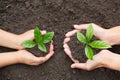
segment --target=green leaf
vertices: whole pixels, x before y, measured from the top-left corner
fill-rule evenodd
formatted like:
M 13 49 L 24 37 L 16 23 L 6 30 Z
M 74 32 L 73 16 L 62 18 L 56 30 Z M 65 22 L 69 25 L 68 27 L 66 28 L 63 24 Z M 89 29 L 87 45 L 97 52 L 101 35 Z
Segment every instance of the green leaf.
M 93 52 L 92 48 L 87 45 L 85 47 L 85 53 L 88 59 L 93 60 Z
M 54 35 L 54 32 L 50 32 L 46 33 L 43 37 L 43 43 L 47 43 L 51 41 Z
M 90 41 L 92 39 L 94 31 L 92 24 L 91 23 L 87 29 L 86 33 L 86 37 L 87 41 Z
M 111 48 L 111 46 L 107 43 L 103 41 L 97 40 L 94 41 L 88 44 L 93 48 L 97 48 L 102 49 Z
M 87 42 L 85 37 L 82 33 L 78 32 L 77 33 L 77 38 L 80 42 L 85 43 Z
M 38 27 L 37 26 L 34 30 L 34 37 L 36 42 L 38 42 L 38 43 L 42 41 L 42 34 Z
M 23 47 L 27 48 L 31 48 L 35 47 L 36 43 L 34 41 L 30 40 L 27 40 L 23 42 L 22 45 Z
M 41 51 L 46 52 L 47 52 L 47 50 L 44 44 L 42 43 L 38 43 L 38 47 Z

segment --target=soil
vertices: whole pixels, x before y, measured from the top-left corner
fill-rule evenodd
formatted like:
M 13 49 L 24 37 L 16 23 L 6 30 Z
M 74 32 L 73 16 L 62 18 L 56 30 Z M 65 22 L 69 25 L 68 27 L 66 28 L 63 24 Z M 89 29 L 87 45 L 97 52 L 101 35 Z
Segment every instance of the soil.
M 7 31 L 17 34 L 19 34 L 31 29 L 35 28 L 35 26 L 39 26 L 39 28 L 44 29 L 48 31 L 55 31 L 54 43 L 55 47 L 55 54 L 49 61 L 44 64 L 37 66 L 30 66 L 22 64 L 17 64 L 8 66 L 0 69 L 0 80 L 119 80 L 120 78 L 120 72 L 104 68 L 100 68 L 92 71 L 87 71 L 79 69 L 71 69 L 70 66 L 72 63 L 68 56 L 66 56 L 63 50 L 62 44 L 64 37 L 65 39 L 64 34 L 69 31 L 73 29 L 73 24 L 80 24 L 92 22 L 104 27 L 105 28 L 111 28 L 111 27 L 120 25 L 120 0 L 0 0 L 0 28 Z M 73 44 L 74 40 L 71 45 L 75 48 L 72 52 L 78 52 L 81 59 L 81 61 L 85 61 L 84 51 L 83 50 L 83 46 L 79 47 Z M 111 49 L 111 51 L 118 53 L 120 53 L 120 46 L 116 46 Z M 15 50 L 7 48 L 1 47 L 0 48 L 0 52 L 4 52 L 13 51 Z M 31 51 L 36 55 L 35 53 L 41 54 L 37 48 L 29 50 Z

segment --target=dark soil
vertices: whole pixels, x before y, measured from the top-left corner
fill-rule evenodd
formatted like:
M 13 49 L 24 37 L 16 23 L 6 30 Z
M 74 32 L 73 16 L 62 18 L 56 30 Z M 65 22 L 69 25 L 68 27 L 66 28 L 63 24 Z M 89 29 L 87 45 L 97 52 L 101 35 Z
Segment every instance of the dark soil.
M 44 64 L 37 66 L 30 66 L 22 64 L 11 65 L 0 69 L 0 80 L 120 80 L 120 72 L 108 69 L 102 68 L 97 69 L 92 71 L 87 71 L 75 69 L 71 69 L 70 66 L 72 62 L 65 54 L 63 50 L 62 43 L 64 38 L 64 34 L 69 31 L 73 29 L 73 24 L 80 24 L 92 22 L 104 27 L 105 28 L 111 28 L 111 27 L 120 25 L 120 0 L 0 0 L 0 28 L 13 33 L 19 34 L 33 28 L 38 25 L 41 29 L 45 29 L 48 31 L 55 31 L 54 43 L 55 47 L 55 54 L 49 61 Z M 80 54 L 81 61 L 84 61 L 85 57 L 84 54 L 83 47 L 77 46 L 73 44 L 70 44 L 75 48 L 73 52 L 79 52 Z M 0 52 L 14 51 L 14 50 L 2 47 L 0 47 Z M 119 46 L 115 46 L 110 50 L 120 53 L 120 49 Z M 34 53 L 39 53 L 39 50 L 35 48 L 30 50 Z
M 88 58 L 86 57 L 84 47 L 85 49 L 85 44 L 84 44 L 79 41 L 78 40 L 76 34 L 72 36 L 70 42 L 68 44 L 71 50 L 72 54 L 72 56 L 76 59 L 80 61 L 78 62 L 86 62 Z M 93 49 L 94 55 L 100 52 L 102 50 L 98 49 Z M 93 37 L 91 41 L 91 42 L 95 40 L 100 40 L 94 36 Z M 84 36 L 86 31 L 81 31 L 82 34 L 83 32 Z M 76 46 L 75 47 L 75 45 L 76 45 Z

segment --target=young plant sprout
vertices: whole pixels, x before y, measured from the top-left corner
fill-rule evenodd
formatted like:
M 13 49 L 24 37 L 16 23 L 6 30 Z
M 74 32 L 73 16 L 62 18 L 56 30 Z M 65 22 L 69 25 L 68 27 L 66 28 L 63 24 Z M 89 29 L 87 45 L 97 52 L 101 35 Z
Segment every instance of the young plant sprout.
M 91 40 L 93 36 L 94 30 L 92 25 L 89 25 L 89 26 L 86 31 L 86 35 L 85 37 L 82 33 L 78 32 L 77 33 L 77 38 L 81 43 L 85 44 L 85 54 L 88 59 L 93 60 L 93 54 L 94 56 L 93 48 L 104 49 L 111 48 L 111 46 L 107 43 L 103 41 L 99 40 L 97 40 L 91 41 Z
M 28 48 L 32 48 L 36 46 L 37 45 L 40 50 L 44 52 L 47 52 L 47 50 L 45 46 L 45 44 L 50 42 L 52 39 L 54 35 L 54 32 L 49 32 L 44 35 L 43 36 L 39 28 L 37 26 L 34 30 L 34 37 L 35 41 L 29 40 L 24 41 L 22 44 L 23 47 Z

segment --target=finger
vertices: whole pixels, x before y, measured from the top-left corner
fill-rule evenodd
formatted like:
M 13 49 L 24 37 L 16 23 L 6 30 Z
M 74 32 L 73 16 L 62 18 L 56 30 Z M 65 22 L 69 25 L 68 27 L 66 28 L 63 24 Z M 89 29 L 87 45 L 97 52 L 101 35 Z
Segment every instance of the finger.
M 90 65 L 89 65 L 86 63 L 75 63 L 71 65 L 71 68 L 83 69 L 84 70 L 90 71 L 97 68 L 97 67 Z
M 83 30 L 87 29 L 90 24 L 82 24 L 80 25 L 74 25 L 74 28 L 78 30 Z
M 34 30 L 33 29 L 28 31 L 24 33 L 23 32 L 23 37 L 25 37 L 24 40 L 29 40 L 27 39 L 33 40 L 34 38 Z
M 84 30 L 86 30 L 89 26 L 91 24 L 92 24 L 92 25 L 94 29 L 94 35 L 102 40 L 104 39 L 103 35 L 104 37 L 103 32 L 105 34 L 106 33 L 106 29 L 103 28 L 93 23 L 89 23 L 90 24 L 84 24 L 78 25 L 74 25 L 74 28 L 77 30 L 81 30 L 79 31 Z
M 48 60 L 53 56 L 54 52 L 53 40 L 52 42 L 51 40 L 49 52 L 44 58 L 45 58 L 44 62 Z
M 50 46 L 49 52 L 53 51 L 54 49 L 53 41 L 51 41 Z
M 37 61 L 35 62 L 41 64 L 45 62 L 51 58 L 53 56 L 54 52 L 53 49 L 54 51 L 53 41 L 51 41 L 50 46 L 49 53 L 44 57 L 39 57 Z
M 37 57 L 33 60 L 36 60 L 30 65 L 36 65 L 44 63 L 45 59 L 44 57 Z
M 41 64 L 47 61 L 53 56 L 54 52 L 55 51 L 52 51 L 49 53 L 44 57 L 41 57 L 45 59 L 40 62 L 40 64 Z
M 73 30 L 67 33 L 66 34 L 65 36 L 67 37 L 71 37 L 72 36 L 77 32 L 79 31 L 77 30 Z
M 94 69 L 86 65 L 86 63 L 75 63 L 71 65 L 71 68 L 75 68 L 79 69 L 88 70 L 89 71 Z
M 92 25 L 94 29 L 94 31 L 98 30 L 98 29 L 102 30 L 103 29 L 99 26 L 93 23 L 88 23 L 88 24 L 75 25 L 74 26 L 75 29 L 78 30 L 86 30 L 89 26 L 91 24 L 92 24 Z
M 43 30 L 41 31 L 42 35 L 46 34 L 47 31 L 45 30 Z
M 63 44 L 65 44 L 69 42 L 70 40 L 70 38 L 65 38 Z
M 87 70 L 86 65 L 85 63 L 75 63 L 71 65 L 71 68 L 75 68 Z
M 63 45 L 64 49 L 69 49 L 71 48 L 67 45 L 69 44 L 65 44 Z
M 73 58 L 73 57 L 69 48 L 65 48 L 64 50 L 65 52 L 74 63 L 78 63 L 79 61 Z
M 30 34 L 34 34 L 34 29 L 30 30 L 25 33 Z M 42 35 L 46 34 L 47 31 L 45 30 L 43 30 L 41 31 Z
M 46 62 L 48 60 L 53 56 L 54 52 L 54 48 L 53 41 L 51 41 L 50 46 L 49 53 L 44 57 Z
M 49 53 L 44 57 L 36 57 L 35 61 L 32 63 L 35 64 L 38 65 L 36 64 L 41 64 L 45 62 L 51 58 L 53 56 L 54 52 L 55 51 L 53 51 Z
M 27 39 L 33 40 L 34 38 L 34 30 L 33 29 L 28 31 L 24 33 L 23 32 L 23 36 L 26 38 L 23 40 L 29 40 Z M 41 31 L 42 35 L 46 34 L 46 30 L 42 30 L 44 31 Z

